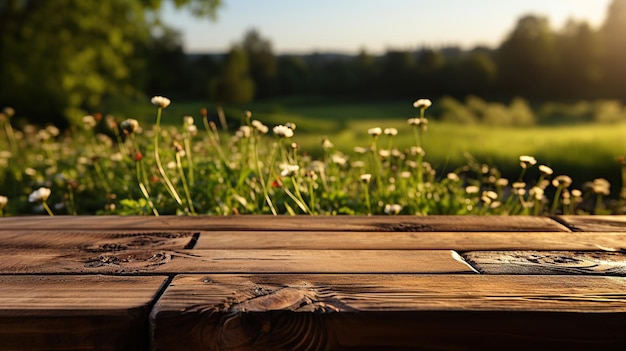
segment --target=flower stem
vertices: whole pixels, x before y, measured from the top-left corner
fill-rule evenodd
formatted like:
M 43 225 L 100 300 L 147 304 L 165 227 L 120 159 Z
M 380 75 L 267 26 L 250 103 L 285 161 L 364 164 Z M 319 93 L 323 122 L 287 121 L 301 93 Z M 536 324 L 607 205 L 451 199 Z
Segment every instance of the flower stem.
M 261 172 L 260 166 L 258 160 L 258 153 L 256 147 L 256 142 L 255 144 L 255 150 L 254 154 L 256 170 L 261 183 L 262 188 L 264 197 L 273 215 L 277 216 L 277 211 L 276 211 L 269 195 L 267 185 L 269 182 L 273 173 L 273 166 L 276 154 L 276 147 L 272 152 L 272 154 L 270 159 L 268 177 L 267 181 L 265 181 Z
M 309 208 L 306 204 L 306 202 L 303 197 L 299 189 L 299 183 L 294 175 L 291 178 L 293 186 L 294 186 L 295 193 L 300 202 L 299 205 L 304 212 L 308 214 L 312 214 L 310 209 Z
M 366 203 L 369 217 L 370 216 L 372 215 L 371 207 L 371 203 L 369 191 L 369 183 L 365 183 L 364 186 L 364 188 Z
M 44 201 L 46 200 L 42 201 L 42 205 L 45 210 L 48 214 L 48 215 L 52 217 L 53 216 L 55 215 L 53 213 L 46 201 Z
M 144 174 L 142 165 L 141 160 L 135 161 L 136 165 L 136 175 L 139 187 L 142 194 L 146 200 L 153 213 L 155 216 L 159 216 L 159 214 L 154 205 L 150 197 L 149 192 L 144 183 L 142 180 L 142 174 Z
M 179 173 L 179 175 L 181 178 L 187 202 L 188 207 L 191 213 L 191 214 L 195 215 L 196 214 L 194 209 L 193 202 L 191 198 L 188 186 L 182 166 L 181 158 L 179 154 L 180 153 L 176 153 L 176 162 Z
M 189 183 L 192 187 L 195 183 L 194 172 L 193 161 L 191 151 L 191 145 L 190 136 L 189 136 L 183 140 L 187 162 Z
M 168 176 L 163 167 L 160 158 L 158 142 L 159 142 L 160 126 L 161 117 L 162 111 L 162 107 L 158 107 L 157 120 L 155 125 L 154 146 L 154 151 L 156 164 L 159 171 L 170 193 L 177 203 L 182 206 L 183 204 L 181 199 Z
M 556 190 L 554 196 L 552 206 L 551 204 L 550 214 L 554 215 L 556 213 L 556 209 L 557 209 L 563 187 L 562 185 L 559 185 Z

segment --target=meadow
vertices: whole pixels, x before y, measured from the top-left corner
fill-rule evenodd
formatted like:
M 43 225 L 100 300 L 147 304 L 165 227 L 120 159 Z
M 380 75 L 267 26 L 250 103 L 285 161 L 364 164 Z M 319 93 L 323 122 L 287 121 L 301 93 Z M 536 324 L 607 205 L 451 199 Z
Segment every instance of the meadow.
M 431 117 L 433 113 L 426 112 L 430 126 L 422 141 L 427 152 L 425 158 L 440 173 L 448 172 L 467 164 L 468 157 L 499 168 L 502 173 L 510 179 L 519 174 L 519 163 L 517 159 L 520 155 L 532 155 L 558 172 L 570 175 L 577 186 L 595 178 L 607 178 L 617 187 L 621 187 L 621 166 L 617 159 L 626 153 L 626 119 L 610 123 L 580 122 L 570 122 L 566 116 L 563 123 L 550 123 L 528 126 L 498 126 L 479 124 L 463 124 L 441 121 Z M 375 127 L 399 129 L 400 133 L 394 137 L 394 146 L 400 149 L 406 149 L 414 145 L 414 138 L 405 121 L 418 113 L 409 101 L 362 101 L 308 97 L 273 99 L 269 101 L 252 103 L 244 106 L 232 106 L 224 109 L 232 130 L 240 125 L 244 111 L 252 111 L 255 118 L 269 125 L 276 125 L 291 122 L 297 124 L 298 132 L 295 138 L 303 151 L 318 159 L 323 153 L 321 138 L 328 137 L 341 151 L 350 152 L 357 146 L 363 146 L 371 142 L 367 130 Z M 184 115 L 198 115 L 200 109 L 216 105 L 199 101 L 174 103 L 164 113 L 163 124 L 177 125 Z M 138 103 L 118 103 L 111 107 L 116 116 L 139 119 L 142 123 L 153 123 L 154 112 L 150 105 Z M 436 104 L 429 109 L 437 109 Z
M 108 106 L 111 116 L 86 116 L 69 131 L 62 133 L 51 126 L 40 128 L 26 125 L 13 130 L 7 113 L 3 115 L 1 166 L 0 206 L 4 215 L 39 214 L 188 214 L 226 215 L 250 213 L 285 214 L 488 214 L 619 213 L 623 206 L 620 194 L 623 164 L 617 161 L 625 148 L 626 122 L 525 126 L 462 125 L 430 118 L 428 105 L 415 108 L 410 101 L 352 101 L 317 98 L 284 98 L 242 106 L 232 106 L 224 108 L 225 126 L 210 103 L 172 101 L 171 105 L 158 107 L 148 102 L 134 103 L 117 101 Z

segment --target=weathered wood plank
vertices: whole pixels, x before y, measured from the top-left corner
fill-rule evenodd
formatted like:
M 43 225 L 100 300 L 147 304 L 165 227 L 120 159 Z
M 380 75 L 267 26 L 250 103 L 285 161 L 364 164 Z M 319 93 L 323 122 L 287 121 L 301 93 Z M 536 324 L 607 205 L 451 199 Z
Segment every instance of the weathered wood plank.
M 181 232 L 171 231 L 167 232 L 151 231 L 153 232 L 131 230 L 121 231 L 81 231 L 74 229 L 68 230 L 44 231 L 40 230 L 22 230 L 0 231 L 0 249 L 31 249 L 64 250 L 73 249 L 90 252 L 98 252 L 121 251 L 131 249 L 157 248 L 162 249 L 182 249 L 191 245 L 196 239 L 193 232 Z
M 626 279 L 617 277 L 552 276 L 442 275 L 183 275 L 175 278 L 150 314 L 154 350 L 179 350 L 198 349 L 221 350 L 295 349 L 310 350 L 395 349 L 504 349 L 528 347 L 544 349 L 557 347 L 561 349 L 622 349 L 626 344 Z
M 341 232 L 257 231 L 201 231 L 194 249 L 314 249 L 403 250 L 431 250 L 448 249 L 460 251 L 489 250 L 533 250 L 616 251 L 626 248 L 626 233 L 591 233 L 569 232 L 406 232 Z
M 425 231 L 439 231 L 452 232 L 456 231 L 535 232 L 547 232 L 570 231 L 564 226 L 548 217 L 516 216 L 276 216 L 250 215 L 221 217 L 211 216 L 192 216 L 188 217 L 174 216 L 149 217 L 117 216 L 81 216 L 29 217 L 28 222 L 22 217 L 10 217 L 0 218 L 0 230 L 114 230 L 112 229 L 129 230 L 167 231 L 171 230 L 184 231 L 244 230 L 251 231 L 257 230 L 268 231 L 390 231 L 410 232 Z
M 156 274 L 199 273 L 394 273 L 476 273 L 456 252 L 445 250 L 428 250 L 418 251 L 396 250 L 179 250 L 167 251 L 145 250 L 130 250 L 118 252 L 94 253 L 73 252 L 69 254 L 58 251 L 33 250 L 29 251 L 14 251 L 0 250 L 0 274 Z
M 570 228 L 575 231 L 596 232 L 626 232 L 626 216 L 597 216 L 559 216 L 558 218 Z
M 626 255 L 622 252 L 586 252 L 564 251 L 473 251 L 462 254 L 466 260 L 482 273 L 493 274 L 535 274 L 539 275 L 562 274 L 574 274 L 616 276 L 626 276 Z
M 148 348 L 148 317 L 153 300 L 166 281 L 166 277 L 59 276 L 0 276 L 0 349 L 8 350 L 139 350 Z

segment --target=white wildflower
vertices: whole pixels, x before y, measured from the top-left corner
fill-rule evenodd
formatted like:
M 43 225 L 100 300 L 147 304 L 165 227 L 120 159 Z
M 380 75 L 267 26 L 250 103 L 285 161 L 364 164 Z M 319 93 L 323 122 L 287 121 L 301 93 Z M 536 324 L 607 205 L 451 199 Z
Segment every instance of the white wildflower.
M 419 155 L 424 156 L 425 154 L 425 152 L 423 148 L 415 146 L 411 146 L 409 150 L 410 155 L 415 156 L 415 155 Z
M 293 136 L 294 134 L 293 129 L 287 126 L 283 125 L 278 125 L 273 128 L 273 133 L 280 137 L 289 138 Z
M 537 161 L 533 156 L 523 155 L 519 157 L 520 165 L 523 168 L 527 168 L 527 167 L 535 165 L 537 162 Z
M 45 129 L 52 137 L 55 137 L 59 135 L 60 133 L 60 131 L 56 126 L 52 125 L 47 125 Z
M 191 116 L 184 116 L 183 119 L 183 125 L 186 126 L 194 125 L 194 118 Z
M 322 140 L 322 148 L 326 151 L 327 151 L 333 148 L 334 146 L 332 142 L 326 137 L 325 136 Z
M 135 119 L 126 119 L 119 124 L 121 128 L 125 134 L 132 134 L 138 130 L 139 126 L 139 122 Z
M 383 132 L 385 135 L 394 136 L 398 134 L 398 130 L 395 128 L 385 128 Z
M 552 181 L 553 186 L 558 187 L 560 186 L 565 188 L 569 187 L 572 183 L 572 179 L 569 176 L 565 175 L 558 175 L 560 176 L 556 176 Z
M 236 133 L 237 137 L 242 138 L 249 138 L 251 134 L 252 128 L 246 125 L 242 125 Z
M 479 192 L 480 190 L 481 189 L 477 186 L 471 185 L 465 188 L 466 193 L 471 194 L 475 194 Z
M 352 162 L 350 166 L 353 168 L 365 168 L 365 162 L 360 160 L 358 160 L 353 162 Z
M 498 187 L 505 187 L 509 184 L 509 180 L 505 178 L 498 178 L 495 183 Z
M 372 175 L 370 174 L 363 174 L 360 176 L 360 180 L 365 183 L 369 183 L 371 181 Z
M 407 121 L 408 124 L 410 125 L 419 126 L 421 122 L 421 119 L 418 117 L 414 117 L 416 118 L 409 118 Z
M 267 134 L 269 130 L 269 128 L 261 122 L 258 120 L 252 120 L 251 123 L 252 126 L 258 131 L 262 134 Z
M 281 168 L 281 176 L 285 177 L 290 176 L 288 177 L 295 176 L 300 168 L 298 165 L 286 164 L 282 164 L 278 166 Z
M 551 175 L 553 174 L 553 170 L 549 167 L 545 165 L 539 165 L 538 167 L 539 171 L 545 175 Z
M 544 195 L 544 189 L 538 186 L 533 186 L 529 191 L 529 195 L 534 196 L 536 200 L 542 200 Z
M 123 161 L 124 157 L 122 153 L 118 152 L 117 153 L 113 153 L 110 157 L 111 160 L 114 161 L 118 162 Z
M 193 136 L 197 135 L 198 131 L 197 126 L 195 124 L 191 124 L 186 127 L 186 131 L 189 135 Z
M 372 128 L 368 129 L 368 134 L 372 135 L 372 136 L 376 137 L 381 135 L 383 131 L 382 130 L 380 127 L 374 127 L 376 128 Z
M 592 187 L 594 193 L 604 195 L 609 195 L 610 193 L 610 184 L 606 179 L 602 178 L 598 178 L 593 180 Z
M 451 180 L 452 181 L 456 182 L 460 181 L 460 179 L 458 175 L 455 173 L 451 172 L 447 174 L 447 179 Z
M 169 106 L 171 102 L 168 98 L 161 96 L 155 96 L 151 98 L 151 103 L 156 106 L 160 108 L 165 108 Z
M 44 187 L 40 187 L 40 188 L 34 191 L 30 194 L 28 198 L 29 202 L 33 202 L 46 201 L 50 195 L 51 193 L 51 189 Z
M 97 124 L 97 122 L 95 118 L 91 115 L 87 115 L 82 117 L 82 122 L 85 129 L 89 129 L 94 128 Z
M 402 209 L 402 206 L 398 204 L 386 204 L 384 208 L 384 213 L 387 214 L 392 215 L 396 215 L 400 213 Z
M 413 107 L 421 109 L 425 109 L 431 106 L 432 104 L 431 100 L 427 99 L 418 99 L 413 103 Z
M 347 158 L 340 154 L 333 154 L 331 157 L 331 161 L 336 164 L 343 166 L 347 163 Z

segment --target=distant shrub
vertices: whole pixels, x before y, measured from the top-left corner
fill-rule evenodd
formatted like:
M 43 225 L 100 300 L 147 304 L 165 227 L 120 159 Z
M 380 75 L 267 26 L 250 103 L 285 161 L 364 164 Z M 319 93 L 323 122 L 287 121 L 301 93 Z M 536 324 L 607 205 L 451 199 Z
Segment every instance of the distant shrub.
M 477 122 L 477 117 L 462 103 L 452 97 L 446 96 L 442 98 L 438 103 L 440 110 L 440 119 L 444 121 L 449 122 L 465 124 L 473 124 Z
M 520 126 L 530 126 L 535 124 L 536 120 L 535 114 L 525 99 L 519 97 L 515 97 L 510 104 L 509 109 L 511 116 L 512 124 Z
M 504 126 L 511 125 L 513 121 L 511 114 L 509 110 L 506 105 L 499 103 L 489 103 L 485 109 L 483 118 L 482 122 L 488 125 L 500 126 Z
M 592 117 L 594 122 L 605 123 L 614 123 L 623 120 L 625 116 L 625 113 L 621 102 L 614 100 L 598 100 L 592 104 Z
M 509 106 L 496 102 L 487 102 L 478 96 L 470 95 L 465 98 L 465 105 L 452 97 L 446 96 L 440 99 L 438 105 L 440 113 L 439 118 L 444 121 L 456 123 L 467 124 L 483 123 L 488 125 L 505 126 L 511 125 L 528 126 L 535 124 L 536 117 L 526 100 L 518 97 L 514 98 Z

